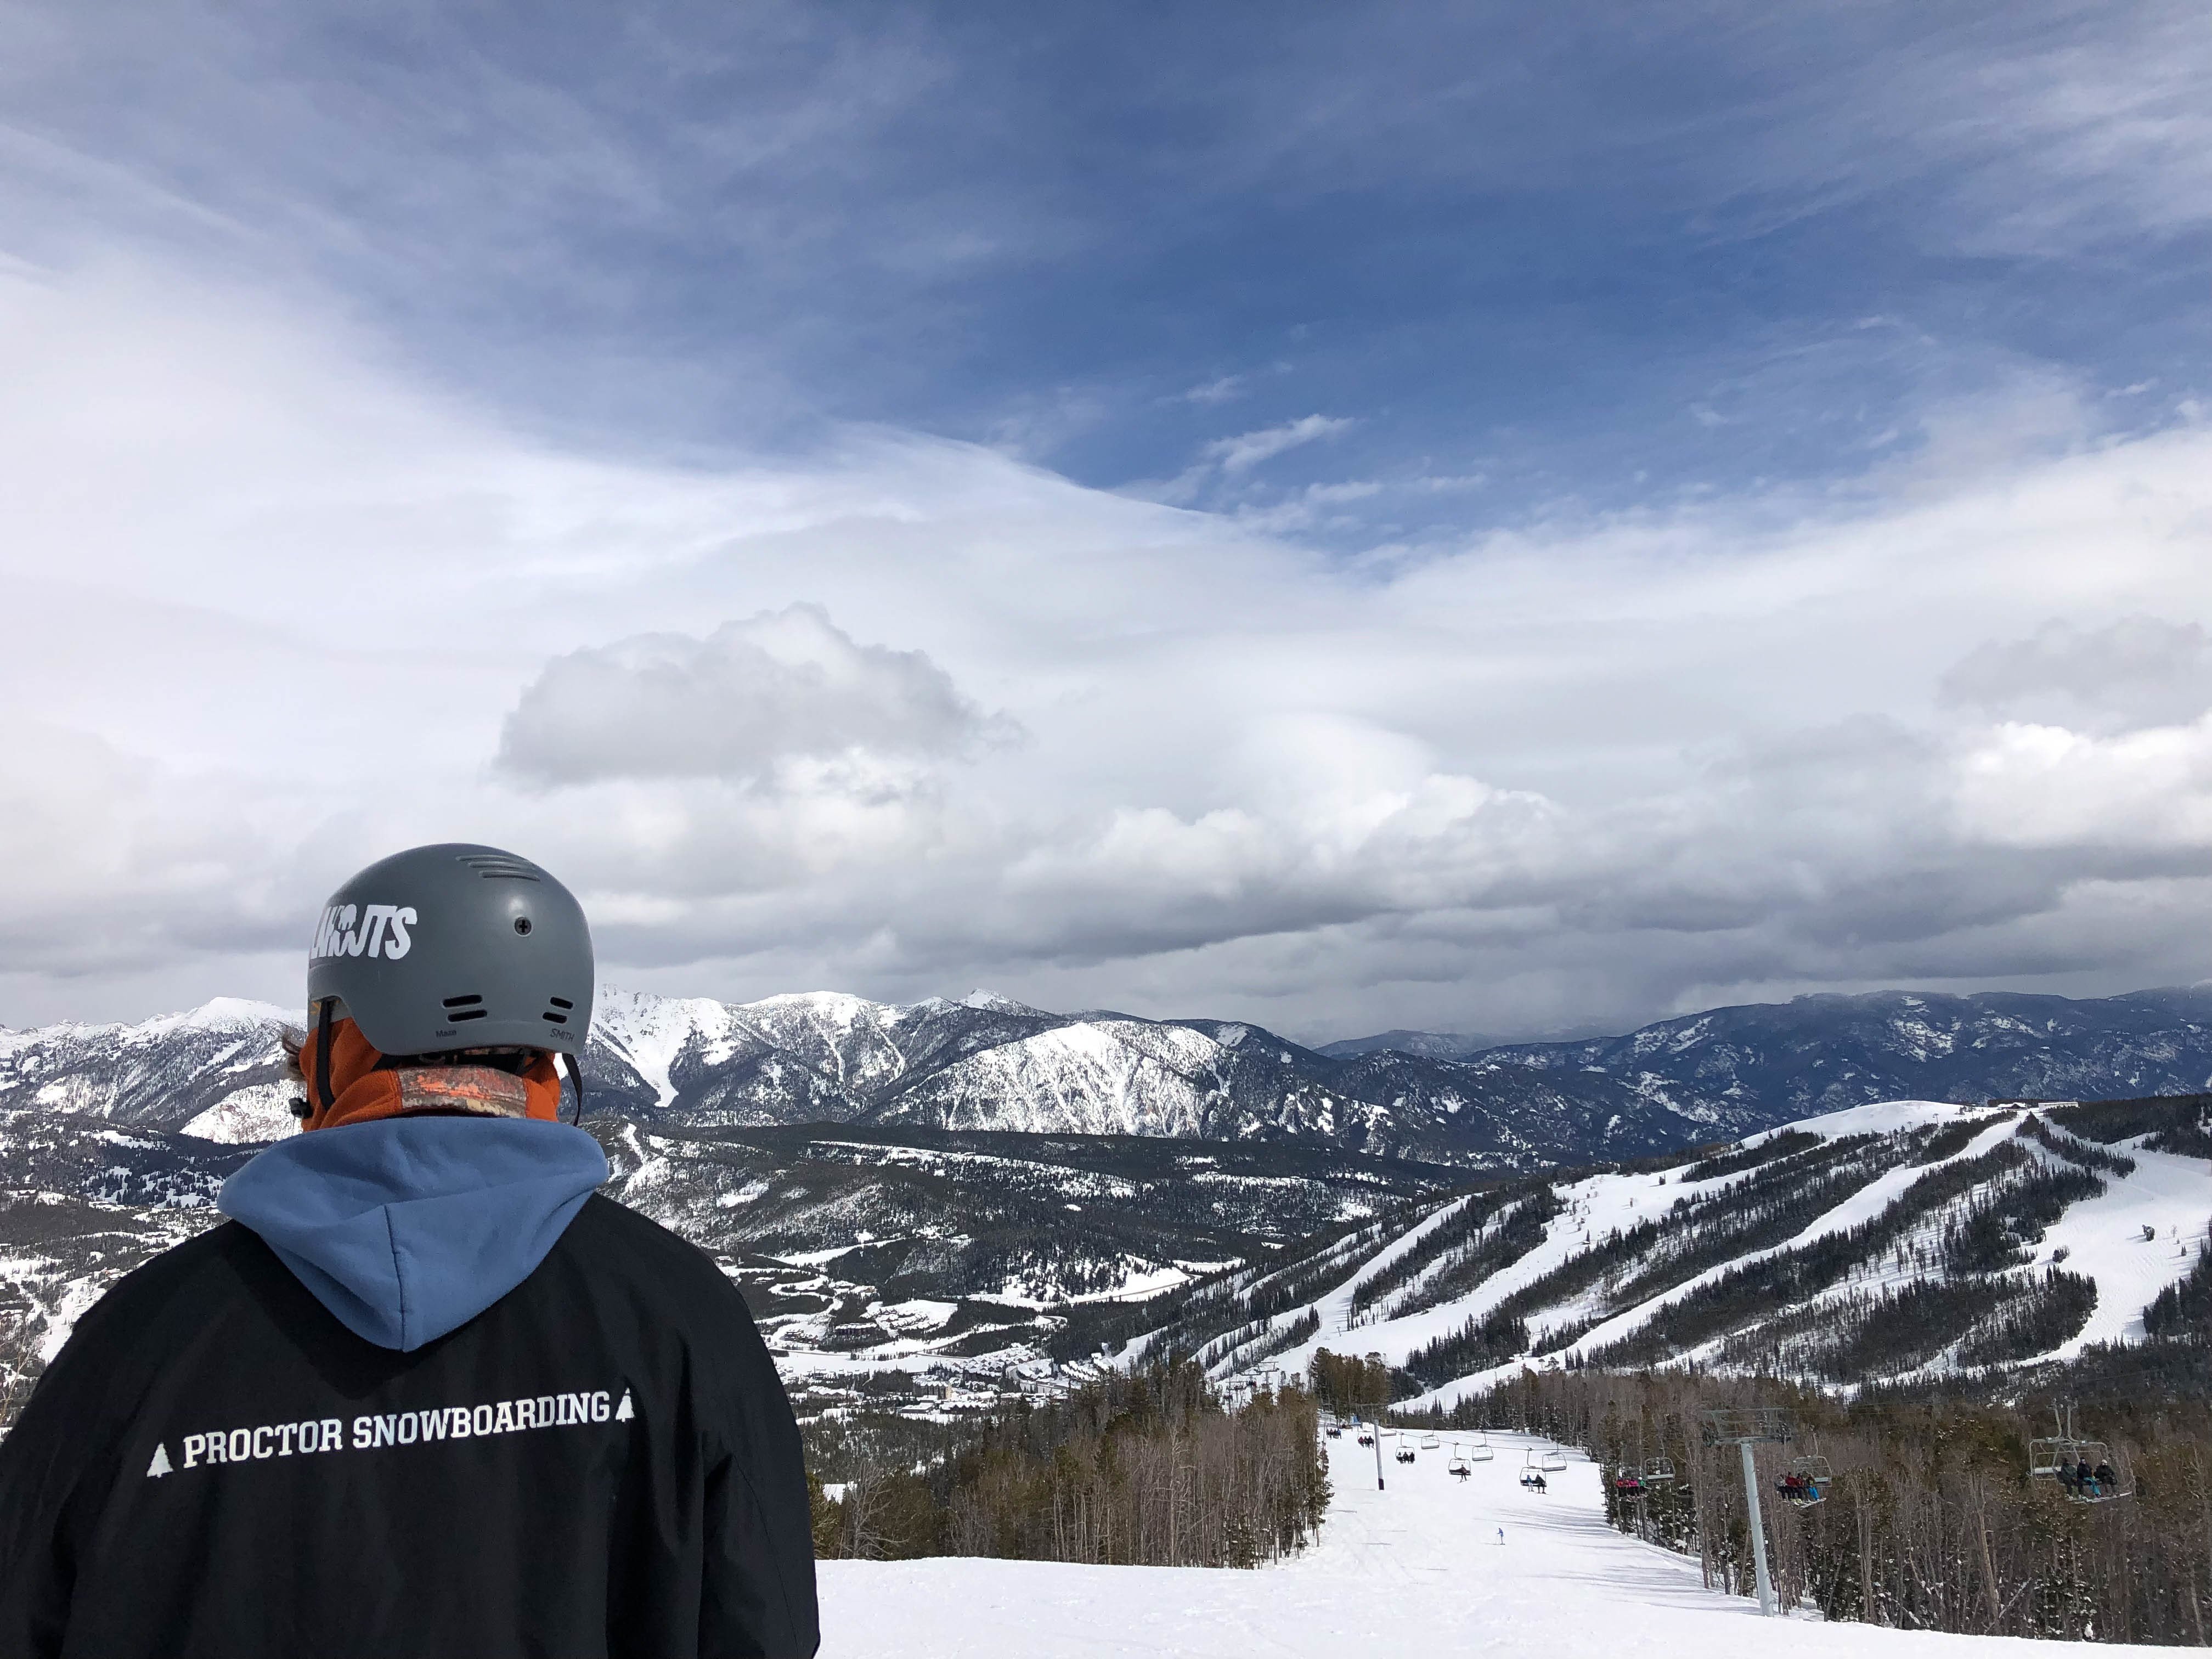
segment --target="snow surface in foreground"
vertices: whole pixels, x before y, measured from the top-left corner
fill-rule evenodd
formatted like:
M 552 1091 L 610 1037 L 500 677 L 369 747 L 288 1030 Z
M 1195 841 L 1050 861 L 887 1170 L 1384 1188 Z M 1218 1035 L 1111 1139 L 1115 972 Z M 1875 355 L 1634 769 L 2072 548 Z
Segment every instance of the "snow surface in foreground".
M 1529 1438 L 1493 1434 L 1497 1455 L 1462 1484 L 1447 1474 L 1445 1451 L 1425 1451 L 1412 1467 L 1385 1462 L 1388 1491 L 1375 1491 L 1373 1453 L 1347 1439 L 1329 1443 L 1335 1495 L 1319 1544 L 1302 1558 L 1261 1571 L 1091 1566 L 955 1558 L 902 1563 L 821 1562 L 824 1659 L 951 1659 L 983 1654 L 1065 1659 L 1183 1656 L 1189 1659 L 1508 1653 L 1563 1659 L 1662 1654 L 1706 1659 L 1819 1659 L 1822 1656 L 1936 1659 L 1944 1650 L 1994 1657 L 1996 1647 L 2082 1659 L 2082 1644 L 1901 1632 L 1800 1618 L 1782 1627 L 1759 1619 L 1755 1601 L 1705 1590 L 1695 1563 L 1620 1534 L 1604 1523 L 1599 1471 L 1574 1451 L 1570 1469 L 1550 1475 L 1548 1497 L 1522 1493 L 1516 1481 Z

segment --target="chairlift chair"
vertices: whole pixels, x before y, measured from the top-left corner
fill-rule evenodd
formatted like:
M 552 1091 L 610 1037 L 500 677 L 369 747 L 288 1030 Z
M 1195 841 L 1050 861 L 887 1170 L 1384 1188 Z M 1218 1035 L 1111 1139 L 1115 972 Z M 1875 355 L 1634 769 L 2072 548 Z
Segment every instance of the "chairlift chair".
M 1429 1450 L 1439 1449 L 1442 1443 L 1439 1437 L 1434 1434 L 1428 1434 L 1421 1437 L 1419 1443 L 1419 1449 Z
M 1467 1455 L 1470 1462 L 1494 1461 L 1495 1450 L 1487 1440 L 1486 1436 L 1478 1436 L 1476 1442 L 1469 1449 Z
M 2030 1441 L 2030 1474 L 2057 1479 L 2069 1500 L 2085 1504 L 2103 1503 L 2134 1496 L 2132 1472 L 2124 1460 L 2114 1460 L 2107 1443 L 2081 1437 L 2075 1434 L 2071 1406 L 2062 1409 L 2054 1406 L 2054 1436 Z
M 2077 1461 L 2074 1455 L 2078 1442 L 2066 1436 L 2033 1438 L 2030 1443 L 2029 1474 L 2033 1477 L 2055 1478 L 2073 1469 Z
M 1793 1459 L 1784 1484 L 1783 1495 L 1796 1507 L 1808 1508 L 1826 1502 L 1827 1487 L 1833 1482 L 1833 1473 L 1827 1459 L 1814 1454 Z
M 1565 1470 L 1568 1467 L 1568 1461 L 1563 1449 L 1554 1447 L 1543 1453 L 1539 1462 L 1539 1468 L 1545 1472 L 1558 1472 Z
M 2131 1471 L 2124 1462 L 2114 1457 L 2106 1443 L 2092 1440 L 2073 1441 L 2074 1462 L 2057 1477 L 2069 1501 L 2086 1504 L 2101 1504 L 2134 1496 Z M 2087 1479 L 2081 1479 L 2079 1472 L 2085 1468 L 2092 1472 Z
M 1648 1486 L 1660 1486 L 1670 1484 L 1676 1479 L 1676 1472 L 1670 1458 L 1662 1455 L 1653 1459 L 1643 1468 L 1643 1480 Z

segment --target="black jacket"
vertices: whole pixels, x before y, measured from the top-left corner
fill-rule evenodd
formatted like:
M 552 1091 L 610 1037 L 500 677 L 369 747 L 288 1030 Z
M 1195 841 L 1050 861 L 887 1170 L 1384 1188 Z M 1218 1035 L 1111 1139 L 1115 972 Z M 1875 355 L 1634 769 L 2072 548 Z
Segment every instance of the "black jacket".
M 593 1195 L 523 1281 L 464 1324 L 408 1352 L 376 1345 L 347 1328 L 252 1230 L 227 1222 L 130 1274 L 83 1317 L 0 1447 L 0 1657 L 295 1659 L 749 1655 L 805 1659 L 818 1644 L 809 1508 L 799 1438 L 787 1401 L 738 1292 L 698 1249 L 635 1212 Z

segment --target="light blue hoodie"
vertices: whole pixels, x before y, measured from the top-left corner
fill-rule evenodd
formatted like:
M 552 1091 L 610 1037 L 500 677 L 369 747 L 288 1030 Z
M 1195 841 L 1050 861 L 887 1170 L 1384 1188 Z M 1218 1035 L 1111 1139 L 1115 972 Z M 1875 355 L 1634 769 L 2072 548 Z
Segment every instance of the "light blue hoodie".
M 536 1121 L 440 1116 L 389 1119 L 303 1133 L 259 1154 L 223 1183 L 218 1208 L 258 1234 L 317 1298 L 347 1328 L 379 1346 L 410 1352 L 461 1326 L 519 1285 L 538 1266 L 593 1189 L 610 1177 L 599 1143 L 578 1127 Z

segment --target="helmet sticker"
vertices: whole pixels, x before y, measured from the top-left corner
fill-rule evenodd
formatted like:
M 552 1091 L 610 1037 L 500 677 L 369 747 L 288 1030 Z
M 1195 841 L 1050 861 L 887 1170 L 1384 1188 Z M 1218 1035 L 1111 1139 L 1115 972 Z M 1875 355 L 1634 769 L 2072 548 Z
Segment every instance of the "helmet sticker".
M 394 961 L 404 957 L 412 945 L 408 928 L 419 921 L 415 908 L 374 903 L 362 907 L 349 903 L 325 907 L 311 949 L 310 960 L 365 955 Z

